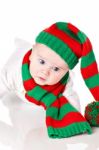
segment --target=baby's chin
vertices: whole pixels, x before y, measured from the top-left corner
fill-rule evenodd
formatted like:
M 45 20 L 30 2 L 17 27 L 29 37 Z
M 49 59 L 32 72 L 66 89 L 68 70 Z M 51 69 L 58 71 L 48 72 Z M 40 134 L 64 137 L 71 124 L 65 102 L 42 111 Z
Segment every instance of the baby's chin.
M 55 85 L 49 82 L 47 81 L 49 80 L 44 79 L 46 80 L 44 80 L 40 78 L 37 77 L 35 78 L 34 79 L 36 83 L 37 84 L 42 86 L 47 85 Z

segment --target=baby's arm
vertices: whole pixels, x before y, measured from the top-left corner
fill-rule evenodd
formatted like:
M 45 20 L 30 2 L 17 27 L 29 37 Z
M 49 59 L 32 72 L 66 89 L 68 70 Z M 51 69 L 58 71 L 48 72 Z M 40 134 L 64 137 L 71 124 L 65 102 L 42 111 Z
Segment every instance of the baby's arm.
M 65 97 L 66 95 L 66 97 L 71 104 L 79 111 L 81 111 L 80 107 L 80 103 L 79 98 L 77 94 L 73 89 L 73 82 L 69 76 L 68 84 L 67 82 L 66 87 L 66 88 L 63 94 Z
M 21 79 L 21 65 L 23 56 L 26 52 L 26 51 L 32 47 L 32 45 L 28 42 L 18 38 L 16 38 L 14 42 L 15 43 L 15 47 L 16 47 L 12 54 L 11 55 L 5 63 L 5 64 L 2 69 L 0 73 L 0 98 L 6 94 L 6 92 L 9 92 L 14 91 L 14 92 L 18 91 L 18 92 L 22 91 L 23 88 L 21 82 L 22 82 Z

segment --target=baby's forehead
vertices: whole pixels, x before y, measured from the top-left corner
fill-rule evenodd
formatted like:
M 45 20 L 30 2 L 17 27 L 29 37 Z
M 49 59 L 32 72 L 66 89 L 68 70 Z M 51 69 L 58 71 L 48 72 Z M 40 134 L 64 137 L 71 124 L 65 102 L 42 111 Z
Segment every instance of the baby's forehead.
M 36 43 L 33 48 L 34 48 L 34 49 L 36 52 L 37 56 L 42 57 L 44 59 L 45 59 L 51 63 L 61 67 L 67 67 L 67 65 L 65 61 L 55 52 L 50 48 L 43 44 Z

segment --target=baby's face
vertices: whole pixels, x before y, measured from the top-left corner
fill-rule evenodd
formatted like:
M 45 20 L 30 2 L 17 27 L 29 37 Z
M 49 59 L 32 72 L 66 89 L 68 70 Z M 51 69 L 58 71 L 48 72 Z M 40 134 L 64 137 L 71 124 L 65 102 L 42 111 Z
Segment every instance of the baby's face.
M 68 71 L 69 69 L 67 65 L 63 59 L 57 54 L 55 52 L 45 45 L 37 43 L 33 47 L 32 52 L 29 58 L 30 62 L 30 73 L 31 75 L 34 79 L 37 84 L 42 85 L 53 85 L 59 82 L 62 78 Z

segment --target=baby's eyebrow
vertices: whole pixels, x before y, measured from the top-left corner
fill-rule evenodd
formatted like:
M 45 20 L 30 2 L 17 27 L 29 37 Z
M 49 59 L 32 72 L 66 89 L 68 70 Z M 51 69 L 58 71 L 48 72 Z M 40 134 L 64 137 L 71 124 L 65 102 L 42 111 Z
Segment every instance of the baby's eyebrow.
M 39 57 L 45 60 L 47 60 L 47 59 L 38 54 L 37 54 Z
M 54 66 L 62 69 L 64 70 L 66 69 L 60 66 L 55 65 L 57 64 L 53 64 Z M 39 57 L 47 61 L 47 59 L 38 54 L 37 54 Z

